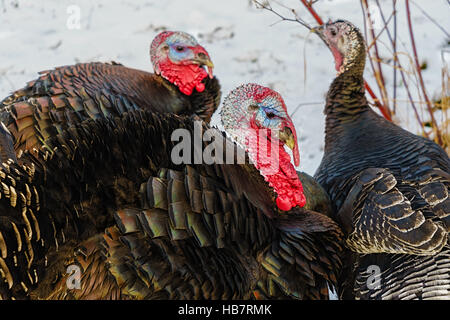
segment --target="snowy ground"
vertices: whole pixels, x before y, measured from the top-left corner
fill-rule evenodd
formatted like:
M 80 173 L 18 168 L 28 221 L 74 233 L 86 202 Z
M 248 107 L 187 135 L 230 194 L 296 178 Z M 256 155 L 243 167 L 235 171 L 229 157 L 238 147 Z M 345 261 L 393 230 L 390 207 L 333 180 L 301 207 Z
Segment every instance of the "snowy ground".
M 253 82 L 272 87 L 281 93 L 291 113 L 296 111 L 293 117 L 299 134 L 301 157 L 300 169 L 313 174 L 321 159 L 323 146 L 324 117 L 322 113 L 324 97 L 330 83 L 335 75 L 332 57 L 321 41 L 298 24 L 287 22 L 271 25 L 279 19 L 268 11 L 256 10 L 249 0 L 98 0 L 0 0 L 0 100 L 10 92 L 23 86 L 27 81 L 35 78 L 38 71 L 78 62 L 115 60 L 128 66 L 151 71 L 148 53 L 149 45 L 154 36 L 163 28 L 186 31 L 194 35 L 208 50 L 216 66 L 215 73 L 221 81 L 224 94 L 242 83 Z M 449 48 L 445 34 L 427 19 L 415 6 L 411 5 L 420 61 L 426 60 L 428 67 L 423 74 L 431 96 L 438 95 L 441 90 L 441 71 L 444 61 L 442 57 Z M 323 18 L 346 18 L 362 28 L 362 14 L 358 0 L 320 0 L 315 7 Z M 414 0 L 449 32 L 450 10 L 447 0 Z M 400 50 L 410 51 L 406 26 L 402 24 L 399 28 Z M 285 0 L 285 4 L 298 9 L 303 18 L 313 24 L 313 20 L 297 0 Z M 403 1 L 398 1 L 399 14 L 403 22 L 405 10 Z M 412 131 L 416 130 L 412 122 L 403 120 L 401 124 Z M 388 14 L 392 1 L 380 1 Z M 392 68 L 386 67 L 387 83 L 391 82 Z M 79 10 L 81 19 L 78 30 L 74 15 Z M 401 110 L 409 110 L 406 103 L 400 103 Z M 368 71 L 366 78 L 373 84 L 373 79 Z M 306 59 L 307 71 L 303 68 Z

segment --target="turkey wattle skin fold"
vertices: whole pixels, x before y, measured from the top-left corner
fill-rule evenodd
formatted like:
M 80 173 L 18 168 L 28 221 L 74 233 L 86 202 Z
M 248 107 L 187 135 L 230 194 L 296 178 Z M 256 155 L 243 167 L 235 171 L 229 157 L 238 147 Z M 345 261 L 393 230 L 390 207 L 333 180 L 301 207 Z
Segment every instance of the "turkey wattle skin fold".
M 256 168 L 260 170 L 261 174 L 277 194 L 276 203 L 279 209 L 283 211 L 288 211 L 296 206 L 303 207 L 306 203 L 306 199 L 303 192 L 303 188 L 296 171 L 292 164 L 289 154 L 285 151 L 284 146 L 282 141 L 274 141 L 271 139 L 261 148 L 258 130 L 248 132 L 246 137 L 248 152 L 250 157 L 255 164 Z M 271 157 L 273 148 L 279 157 Z M 294 148 L 298 148 L 296 143 Z

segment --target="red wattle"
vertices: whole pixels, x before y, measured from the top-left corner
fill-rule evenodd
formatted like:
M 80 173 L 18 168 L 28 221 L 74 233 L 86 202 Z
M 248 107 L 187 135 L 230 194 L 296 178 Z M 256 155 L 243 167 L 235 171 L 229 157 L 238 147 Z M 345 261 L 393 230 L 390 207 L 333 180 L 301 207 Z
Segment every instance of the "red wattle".
M 159 63 L 158 67 L 161 73 L 161 76 L 178 87 L 181 92 L 187 95 L 191 95 L 195 88 L 199 93 L 205 90 L 205 86 L 201 81 L 209 75 L 201 66 L 194 64 L 185 65 L 172 63 L 169 59 L 166 59 L 160 63 Z
M 205 88 L 205 84 L 201 82 L 202 83 L 197 84 L 196 87 L 195 87 L 198 92 L 203 92 Z
M 279 209 L 285 211 L 289 211 L 292 207 L 292 205 L 290 201 L 286 197 L 278 196 L 276 200 L 276 203 Z
M 257 169 L 259 169 L 265 179 L 274 190 L 277 195 L 276 204 L 280 210 L 287 211 L 296 206 L 303 207 L 306 203 L 306 199 L 303 192 L 303 188 L 296 171 L 291 162 L 290 156 L 278 142 L 272 142 L 260 135 L 258 130 L 251 130 L 247 138 L 247 146 L 249 154 Z M 278 151 L 278 157 L 276 154 Z
M 332 46 L 331 47 L 331 51 L 334 57 L 335 61 L 335 67 L 336 71 L 340 72 L 340 67 L 342 66 L 343 60 L 342 54 L 340 53 L 338 49 Z

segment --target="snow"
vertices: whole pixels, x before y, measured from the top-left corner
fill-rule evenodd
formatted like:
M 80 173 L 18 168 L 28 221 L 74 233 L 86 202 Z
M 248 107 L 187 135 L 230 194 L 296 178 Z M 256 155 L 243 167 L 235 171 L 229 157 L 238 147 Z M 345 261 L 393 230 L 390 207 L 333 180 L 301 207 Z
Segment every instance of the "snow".
M 256 9 L 250 0 L 213 1 L 209 0 L 141 0 L 99 0 L 94 2 L 86 0 L 0 0 L 0 99 L 35 78 L 38 71 L 50 69 L 56 66 L 91 61 L 118 61 L 130 67 L 151 71 L 148 52 L 151 40 L 163 28 L 186 31 L 194 35 L 210 54 L 216 67 L 215 73 L 221 81 L 223 95 L 242 83 L 253 82 L 272 87 L 282 95 L 291 113 L 295 111 L 293 118 L 298 132 L 301 156 L 300 170 L 313 174 L 318 166 L 323 152 L 324 125 L 323 104 L 328 87 L 335 75 L 334 66 L 331 55 L 320 40 L 298 24 L 290 22 L 275 23 L 280 20 L 268 11 Z M 445 35 L 416 8 L 414 2 L 419 5 L 448 31 L 450 10 L 447 0 L 415 0 L 411 7 L 420 61 L 426 60 L 428 67 L 423 73 L 431 97 L 438 95 L 441 90 L 441 70 L 449 49 Z M 314 5 L 323 18 L 344 18 L 363 28 L 361 9 L 358 0 L 321 0 Z M 412 113 L 406 102 L 399 102 L 400 125 L 416 133 L 417 127 L 412 119 Z M 399 27 L 400 50 L 410 52 L 409 39 L 406 26 L 403 22 Z M 315 25 L 311 17 L 297 0 L 284 0 L 284 4 L 296 9 L 305 20 Z M 405 21 L 404 1 L 398 1 L 399 21 Z M 381 4 L 387 17 L 391 11 L 391 1 L 381 0 Z M 388 86 L 392 84 L 392 67 L 384 66 Z M 375 90 L 375 83 L 368 67 L 365 77 Z M 290 12 L 274 4 L 275 8 L 287 16 Z M 381 55 L 389 57 L 391 53 L 381 46 Z M 80 13 L 79 29 L 76 17 L 76 12 Z M 406 100 L 406 96 L 399 96 L 399 100 Z M 412 91 L 418 91 L 413 84 Z M 217 123 L 217 115 L 212 120 Z

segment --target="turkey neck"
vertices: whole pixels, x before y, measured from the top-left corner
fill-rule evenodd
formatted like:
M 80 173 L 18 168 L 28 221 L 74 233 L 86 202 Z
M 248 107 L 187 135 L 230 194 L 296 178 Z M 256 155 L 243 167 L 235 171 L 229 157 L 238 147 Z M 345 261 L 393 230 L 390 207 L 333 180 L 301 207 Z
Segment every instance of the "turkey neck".
M 201 92 L 194 91 L 189 97 L 190 103 L 192 107 L 196 114 L 200 116 L 203 120 L 209 123 L 213 114 L 219 105 L 220 103 L 221 95 L 220 84 L 217 78 L 215 77 L 211 79 L 208 77 L 203 80 L 203 82 L 205 85 L 205 89 Z
M 324 114 L 325 113 L 327 117 L 327 125 L 336 122 L 336 121 L 344 123 L 355 119 L 357 115 L 368 110 L 369 109 L 365 95 L 364 82 L 362 74 L 352 72 L 352 70 L 348 70 L 339 75 L 332 83 L 328 92 Z
M 340 140 L 335 138 L 346 130 L 346 127 L 352 127 L 352 124 L 359 119 L 361 115 L 371 110 L 365 96 L 364 82 L 362 72 L 355 72 L 355 70 L 350 68 L 336 77 L 332 83 L 328 92 L 324 112 L 326 116 L 326 126 L 325 130 L 326 140 L 325 150 L 331 147 L 329 142 Z

